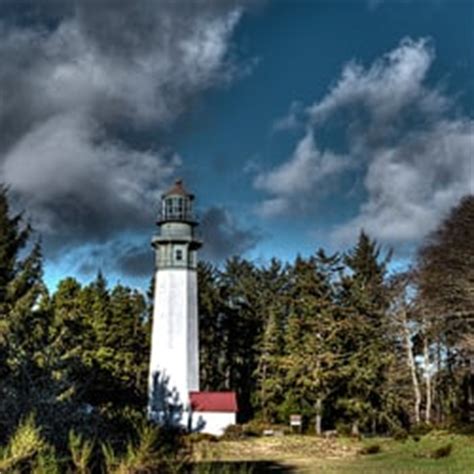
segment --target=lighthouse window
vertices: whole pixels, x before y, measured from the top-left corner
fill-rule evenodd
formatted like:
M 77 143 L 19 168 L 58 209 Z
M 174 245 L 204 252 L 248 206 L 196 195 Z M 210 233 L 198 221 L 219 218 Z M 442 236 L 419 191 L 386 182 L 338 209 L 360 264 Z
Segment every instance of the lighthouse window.
M 177 249 L 176 252 L 176 260 L 178 261 L 182 261 L 183 259 L 183 254 L 181 249 Z
M 171 216 L 172 214 L 172 201 L 168 199 L 166 202 L 166 213 L 167 217 Z
M 178 218 L 182 218 L 183 216 L 183 201 L 180 197 L 177 201 L 177 216 Z

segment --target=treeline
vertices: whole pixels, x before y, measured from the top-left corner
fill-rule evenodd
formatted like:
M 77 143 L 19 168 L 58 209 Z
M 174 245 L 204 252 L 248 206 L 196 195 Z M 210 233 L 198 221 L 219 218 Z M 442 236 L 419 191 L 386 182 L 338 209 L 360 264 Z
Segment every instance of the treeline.
M 230 389 L 238 391 L 242 420 L 258 417 L 269 423 L 288 423 L 290 414 L 302 414 L 310 429 L 318 433 L 325 429 L 337 429 L 343 432 L 395 433 L 421 423 L 449 425 L 474 422 L 474 196 L 466 196 L 419 249 L 414 268 L 398 273 L 388 272 L 390 253 L 383 254 L 376 242 L 362 231 L 355 246 L 344 254 L 327 255 L 322 248 L 309 258 L 298 257 L 292 265 L 273 260 L 263 268 L 240 258 L 229 259 L 221 270 L 207 264 L 200 265 L 201 380 L 203 389 Z
M 382 252 L 377 243 L 362 231 L 355 246 L 344 254 L 327 255 L 322 249 L 307 258 L 298 257 L 292 264 L 273 260 L 263 267 L 241 258 L 231 258 L 220 268 L 204 263 L 199 264 L 199 294 L 201 390 L 237 390 L 242 420 L 259 419 L 269 423 L 287 423 L 290 414 L 302 414 L 310 430 L 338 429 L 342 431 L 392 433 L 423 422 L 428 424 L 473 423 L 474 397 L 474 196 L 467 196 L 421 246 L 414 268 L 403 273 L 388 272 L 390 255 Z M 119 284 L 111 289 L 101 273 L 90 284 L 82 285 L 73 278 L 65 278 L 51 294 L 43 282 L 41 247 L 22 217 L 11 213 L 5 188 L 0 188 L 0 445 L 5 446 L 19 425 L 28 428 L 32 418 L 46 441 L 61 451 L 78 436 L 106 444 L 116 450 L 126 450 L 127 440 L 145 414 L 151 314 L 151 296 Z

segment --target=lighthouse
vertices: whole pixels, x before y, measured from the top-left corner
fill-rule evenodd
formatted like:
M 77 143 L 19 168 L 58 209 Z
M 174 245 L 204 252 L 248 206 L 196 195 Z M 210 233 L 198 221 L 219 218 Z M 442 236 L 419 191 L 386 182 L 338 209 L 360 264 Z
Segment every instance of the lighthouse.
M 200 392 L 199 387 L 199 355 L 197 253 L 202 244 L 197 236 L 196 229 L 198 224 L 193 208 L 194 196 L 185 189 L 182 181 L 178 180 L 161 198 L 157 235 L 151 240 L 155 251 L 155 276 L 149 383 L 148 417 L 161 424 L 181 425 L 190 430 L 201 431 L 217 435 L 222 434 L 227 426 L 236 422 L 237 404 L 235 392 Z
M 197 250 L 202 246 L 196 235 L 197 222 L 194 215 L 193 206 L 194 196 L 186 191 L 181 180 L 177 180 L 173 187 L 162 196 L 158 222 L 159 231 L 152 241 L 155 252 L 155 287 L 149 379 L 149 404 L 148 409 L 150 418 L 161 421 L 166 417 L 185 417 L 189 407 L 189 392 L 199 390 L 198 312 L 197 307 Z

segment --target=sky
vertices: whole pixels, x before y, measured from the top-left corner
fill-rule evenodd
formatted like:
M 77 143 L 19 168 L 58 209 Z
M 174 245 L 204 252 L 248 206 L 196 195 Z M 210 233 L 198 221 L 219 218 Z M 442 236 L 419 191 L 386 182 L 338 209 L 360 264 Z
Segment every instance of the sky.
M 307 256 L 319 248 L 342 252 L 354 245 L 361 228 L 394 254 L 394 264 L 407 265 L 422 241 L 465 194 L 474 192 L 474 3 L 470 0 L 144 0 L 137 2 L 102 0 L 0 1 L 0 182 L 7 184 L 15 211 L 23 211 L 43 243 L 46 279 L 51 289 L 66 275 L 90 282 L 100 269 L 112 283 L 119 282 L 146 289 L 153 272 L 152 237 L 161 194 L 179 177 L 195 195 L 204 241 L 201 257 L 218 265 L 234 254 L 265 264 L 272 257 L 291 261 L 298 253 Z

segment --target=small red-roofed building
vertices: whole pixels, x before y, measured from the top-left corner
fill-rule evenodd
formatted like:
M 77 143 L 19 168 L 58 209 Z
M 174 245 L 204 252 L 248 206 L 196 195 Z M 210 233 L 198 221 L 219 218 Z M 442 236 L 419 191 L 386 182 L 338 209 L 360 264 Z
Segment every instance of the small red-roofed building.
M 219 436 L 222 435 L 227 427 L 236 423 L 236 417 L 238 409 L 236 392 L 200 392 L 194 391 L 189 393 L 190 403 L 190 408 L 192 420 L 191 425 L 193 430 L 207 433 Z

